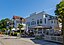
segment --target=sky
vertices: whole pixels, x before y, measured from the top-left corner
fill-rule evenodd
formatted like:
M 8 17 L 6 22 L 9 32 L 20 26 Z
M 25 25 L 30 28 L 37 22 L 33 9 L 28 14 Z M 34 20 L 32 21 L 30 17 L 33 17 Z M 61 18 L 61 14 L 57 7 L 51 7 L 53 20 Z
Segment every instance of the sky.
M 0 0 L 0 20 L 4 18 L 8 18 L 12 19 L 12 17 L 16 15 L 16 16 L 20 16 L 25 18 L 29 16 L 31 16 L 29 15 L 35 12 L 39 13 L 40 12 L 44 11 L 49 14 L 51 15 L 55 15 L 54 12 L 56 7 L 56 3 L 57 4 L 61 1 L 59 0 Z

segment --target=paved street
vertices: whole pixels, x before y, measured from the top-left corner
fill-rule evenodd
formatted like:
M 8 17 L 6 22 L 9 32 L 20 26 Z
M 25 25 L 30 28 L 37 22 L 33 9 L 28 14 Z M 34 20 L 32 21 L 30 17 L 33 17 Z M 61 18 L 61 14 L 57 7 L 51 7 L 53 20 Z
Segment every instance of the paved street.
M 8 36 L 0 35 L 0 41 L 2 44 L 3 45 L 35 45 L 33 43 L 26 41 L 20 39 L 16 37 Z
M 61 45 L 59 44 L 54 43 L 50 42 L 49 42 L 42 40 L 34 40 L 34 38 L 20 38 L 11 36 L 1 35 L 0 36 L 0 45 Z

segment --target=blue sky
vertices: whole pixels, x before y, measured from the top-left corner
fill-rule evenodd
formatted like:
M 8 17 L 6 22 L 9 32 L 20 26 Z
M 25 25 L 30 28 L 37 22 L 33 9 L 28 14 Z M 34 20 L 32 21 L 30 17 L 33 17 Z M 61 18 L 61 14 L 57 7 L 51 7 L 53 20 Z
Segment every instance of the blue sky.
M 0 19 L 5 18 L 10 18 L 10 20 L 13 16 L 14 15 L 20 16 L 25 18 L 31 14 L 31 13 L 44 11 L 49 14 L 51 15 L 55 15 L 54 12 L 56 5 L 57 4 L 61 1 L 59 0 L 0 0 Z

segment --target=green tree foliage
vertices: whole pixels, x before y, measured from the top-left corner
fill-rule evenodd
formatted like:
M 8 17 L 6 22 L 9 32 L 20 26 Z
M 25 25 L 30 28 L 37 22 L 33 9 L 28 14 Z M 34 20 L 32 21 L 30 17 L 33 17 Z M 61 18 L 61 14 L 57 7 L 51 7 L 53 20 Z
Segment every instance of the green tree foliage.
M 60 21 L 62 24 L 62 29 L 63 41 L 64 42 L 64 5 L 64 1 L 61 1 L 60 3 L 56 5 L 56 8 L 55 13 L 58 17 L 58 18 L 62 19 Z M 63 42 L 63 45 L 64 45 L 64 44 Z
M 23 28 L 23 25 L 21 24 L 19 24 L 18 27 L 20 31 L 21 34 L 21 28 Z
M 7 18 L 4 19 L 0 20 L 0 30 L 5 30 L 7 25 L 7 21 L 11 20 Z
M 64 1 L 61 1 L 60 3 L 56 5 L 55 15 L 59 16 L 57 17 L 61 19 L 60 21 L 62 24 L 62 32 L 64 30 Z M 64 33 L 62 33 L 62 34 L 63 34 Z
M 56 5 L 55 15 L 57 15 L 61 20 L 63 18 L 64 14 L 64 1 L 60 2 L 60 3 Z

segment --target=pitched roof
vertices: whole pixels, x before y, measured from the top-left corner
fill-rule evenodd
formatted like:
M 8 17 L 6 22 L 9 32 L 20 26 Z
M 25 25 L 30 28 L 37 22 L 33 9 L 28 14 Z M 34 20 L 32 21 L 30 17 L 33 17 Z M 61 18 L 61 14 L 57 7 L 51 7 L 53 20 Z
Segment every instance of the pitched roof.
M 13 19 L 22 19 L 22 17 L 18 16 L 13 16 Z

